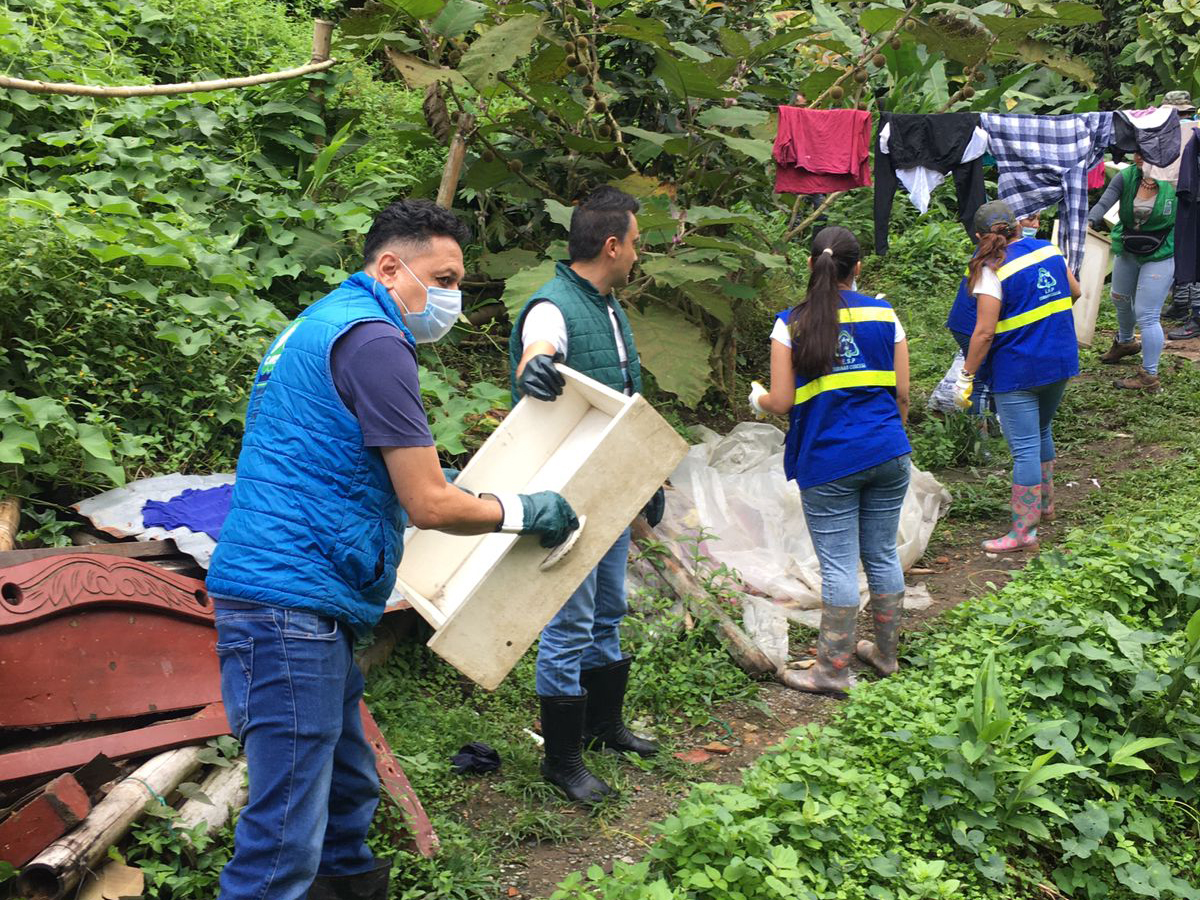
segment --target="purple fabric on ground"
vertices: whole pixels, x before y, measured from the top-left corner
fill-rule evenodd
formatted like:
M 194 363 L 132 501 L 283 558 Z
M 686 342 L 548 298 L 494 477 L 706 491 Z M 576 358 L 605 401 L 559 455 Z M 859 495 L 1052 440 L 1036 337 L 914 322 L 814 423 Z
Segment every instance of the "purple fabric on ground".
M 168 530 L 181 527 L 187 528 L 194 532 L 204 532 L 217 541 L 223 523 L 229 512 L 232 489 L 232 485 L 226 484 L 206 489 L 186 489 L 180 494 L 166 501 L 147 500 L 143 507 L 143 522 L 146 527 L 161 527 Z

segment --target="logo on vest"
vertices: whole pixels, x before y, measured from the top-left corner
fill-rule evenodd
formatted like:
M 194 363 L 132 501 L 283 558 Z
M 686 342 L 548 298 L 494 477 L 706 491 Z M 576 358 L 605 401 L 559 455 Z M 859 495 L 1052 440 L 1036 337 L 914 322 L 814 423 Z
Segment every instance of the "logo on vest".
M 1055 293 L 1058 285 L 1057 279 L 1045 267 L 1039 267 L 1036 285 L 1037 289 L 1041 292 L 1041 299 L 1045 300 L 1053 293 Z
M 834 369 L 839 370 L 865 368 L 865 364 L 861 360 L 861 352 L 850 331 L 843 329 L 839 331 L 838 350 L 838 364 Z

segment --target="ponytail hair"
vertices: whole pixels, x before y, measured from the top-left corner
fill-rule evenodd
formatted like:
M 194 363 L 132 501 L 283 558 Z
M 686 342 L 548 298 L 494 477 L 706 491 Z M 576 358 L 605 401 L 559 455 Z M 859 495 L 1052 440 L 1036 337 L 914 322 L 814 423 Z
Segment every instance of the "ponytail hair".
M 844 305 L 838 283 L 850 280 L 861 255 L 860 243 L 849 230 L 840 226 L 827 226 L 818 233 L 813 243 L 812 270 L 804 300 L 791 311 L 788 322 L 792 346 L 792 367 L 796 375 L 808 378 L 816 378 L 831 372 L 837 355 L 839 328 L 839 309 Z
M 982 233 L 975 254 L 968 264 L 968 288 L 973 289 L 976 285 L 984 267 L 998 269 L 1003 265 L 1009 240 L 1015 237 L 1018 233 L 1015 225 L 1004 223 L 996 223 L 989 231 Z

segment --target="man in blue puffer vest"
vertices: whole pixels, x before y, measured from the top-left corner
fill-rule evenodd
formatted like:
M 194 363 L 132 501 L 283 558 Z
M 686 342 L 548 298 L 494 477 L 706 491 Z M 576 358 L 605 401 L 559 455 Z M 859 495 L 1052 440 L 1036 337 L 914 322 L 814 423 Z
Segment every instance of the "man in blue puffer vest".
M 249 800 L 237 824 L 234 855 L 220 876 L 220 900 L 387 900 L 389 863 L 375 860 L 365 841 L 380 792 L 373 753 L 363 734 L 358 710 L 364 682 L 353 658 L 353 639 L 374 627 L 394 586 L 406 523 L 465 535 L 498 531 L 540 535 L 543 547 L 557 546 L 578 526 L 574 512 L 560 494 L 474 495 L 450 485 L 442 472 L 421 401 L 415 343 L 437 341 L 449 331 L 461 312 L 462 248 L 467 229 L 448 211 L 424 201 L 398 201 L 379 213 L 365 240 L 365 268 L 308 308 L 275 339 L 259 367 L 251 391 L 231 507 L 210 565 L 206 586 L 214 598 L 223 698 L 232 731 L 243 743 L 249 766 Z

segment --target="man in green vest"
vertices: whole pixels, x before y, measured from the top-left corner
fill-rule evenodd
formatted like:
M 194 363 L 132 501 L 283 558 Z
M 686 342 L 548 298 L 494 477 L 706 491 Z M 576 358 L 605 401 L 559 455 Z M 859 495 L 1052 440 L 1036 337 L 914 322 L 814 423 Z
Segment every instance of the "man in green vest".
M 569 262 L 558 262 L 554 278 L 535 292 L 517 318 L 510 339 L 510 367 L 514 400 L 524 396 L 551 403 L 563 392 L 564 379 L 554 366 L 556 361 L 628 395 L 641 392 L 641 368 L 630 325 L 613 292 L 626 284 L 637 257 L 637 200 L 613 187 L 601 187 L 573 210 L 568 239 Z M 632 733 L 625 725 L 622 712 L 631 659 L 621 654 L 618 625 L 626 612 L 625 578 L 631 534 L 626 530 L 542 632 L 536 667 L 536 687 L 540 702 L 545 751 L 541 774 L 573 801 L 593 805 L 613 790 L 585 767 L 581 752 L 584 745 L 649 756 L 657 753 L 657 745 Z M 643 512 L 653 526 L 662 517 L 662 489 Z

